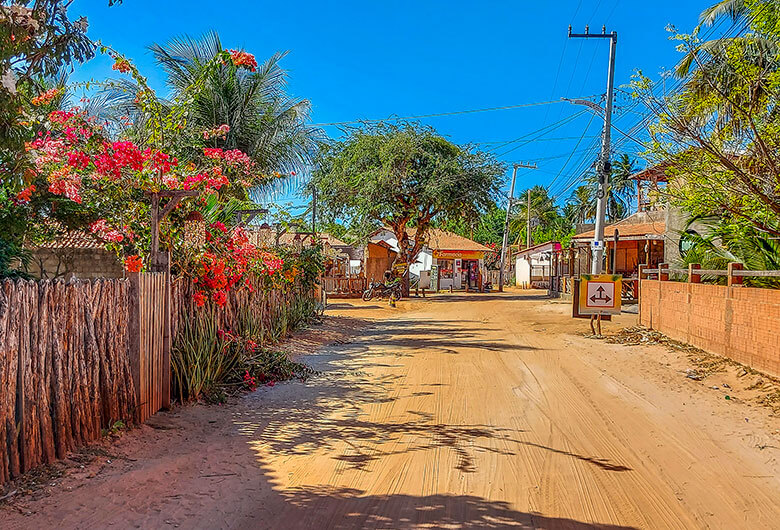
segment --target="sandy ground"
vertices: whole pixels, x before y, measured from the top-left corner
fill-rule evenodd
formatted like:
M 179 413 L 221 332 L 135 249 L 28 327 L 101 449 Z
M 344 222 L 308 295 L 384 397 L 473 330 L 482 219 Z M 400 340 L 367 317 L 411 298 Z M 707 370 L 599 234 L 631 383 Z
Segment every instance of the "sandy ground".
M 547 301 L 539 292 L 442 295 L 426 301 L 402 302 L 396 310 L 379 303 L 337 301 L 325 323 L 303 334 L 294 343 L 303 360 L 322 372 L 308 381 L 265 387 L 226 406 L 192 406 L 157 415 L 149 424 L 125 434 L 82 467 L 73 463 L 63 475 L 35 494 L 18 496 L 0 508 L 0 527 L 5 528 L 378 528 L 528 528 L 545 529 L 704 528 L 749 529 L 780 528 L 780 421 L 769 409 L 752 405 L 731 388 L 732 399 L 725 400 L 723 389 L 713 390 L 713 376 L 702 382 L 685 378 L 684 356 L 657 345 L 631 347 L 582 337 L 588 323 L 569 319 L 567 305 Z M 605 325 L 607 331 L 636 323 L 636 315 L 624 315 Z

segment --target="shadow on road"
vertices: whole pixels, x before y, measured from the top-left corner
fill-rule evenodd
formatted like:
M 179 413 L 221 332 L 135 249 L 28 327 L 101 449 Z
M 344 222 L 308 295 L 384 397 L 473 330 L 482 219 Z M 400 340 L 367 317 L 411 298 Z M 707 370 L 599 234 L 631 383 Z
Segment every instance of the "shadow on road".
M 274 477 L 282 471 L 276 464 L 296 458 L 332 459 L 334 478 L 345 472 L 376 473 L 383 471 L 382 461 L 401 454 L 405 459 L 422 452 L 435 451 L 437 465 L 450 465 L 463 474 L 477 471 L 475 455 L 480 451 L 508 457 L 527 446 L 591 464 L 607 472 L 626 471 L 630 468 L 599 458 L 557 449 L 525 440 L 526 431 L 483 424 L 452 424 L 441 422 L 429 411 L 397 409 L 399 400 L 409 405 L 409 398 L 434 396 L 443 383 L 428 383 L 409 389 L 402 382 L 405 377 L 402 371 L 383 371 L 376 368 L 393 367 L 393 356 L 416 355 L 418 350 L 457 354 L 456 349 L 473 348 L 504 352 L 535 348 L 479 339 L 480 334 L 491 328 L 480 328 L 476 322 L 414 320 L 399 318 L 373 324 L 359 340 L 331 345 L 303 359 L 320 373 L 305 383 L 305 393 L 297 383 L 276 388 L 271 403 L 266 393 L 258 392 L 248 397 L 248 406 L 234 412 L 233 422 L 256 455 L 257 465 L 274 490 L 262 500 L 266 511 L 285 528 L 364 528 L 397 529 L 422 527 L 471 529 L 486 528 L 626 530 L 630 527 L 596 524 L 517 511 L 508 504 L 468 495 L 440 495 L 418 496 L 403 494 L 367 495 L 365 491 L 318 484 L 327 479 L 317 473 L 303 478 L 299 487 L 280 486 Z M 369 418 L 366 412 L 372 405 L 396 402 L 396 416 L 407 420 Z M 409 469 L 398 473 L 423 472 Z
M 293 528 L 361 529 L 365 528 L 389 530 L 415 528 L 500 529 L 506 528 L 544 530 L 630 530 L 635 527 L 589 523 L 566 518 L 548 517 L 541 514 L 516 511 L 507 502 L 492 502 L 480 497 L 465 495 L 442 495 L 416 496 L 399 494 L 363 496 L 360 490 L 348 489 L 320 488 L 282 494 L 288 512 L 286 521 L 297 521 Z

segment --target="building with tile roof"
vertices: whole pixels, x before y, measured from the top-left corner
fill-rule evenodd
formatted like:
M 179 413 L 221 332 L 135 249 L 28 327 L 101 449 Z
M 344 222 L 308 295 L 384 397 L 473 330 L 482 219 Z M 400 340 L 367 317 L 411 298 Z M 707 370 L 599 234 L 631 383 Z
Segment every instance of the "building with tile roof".
M 432 228 L 427 231 L 425 245 L 414 263 L 409 266 L 412 276 L 419 281 L 420 288 L 436 290 L 469 288 L 476 289 L 480 287 L 480 279 L 486 277 L 487 273 L 484 264 L 484 256 L 495 251 L 487 247 L 467 238 L 442 229 Z M 399 251 L 398 242 L 393 231 L 389 228 L 385 227 L 374 232 L 370 238 L 364 263 L 364 267 L 368 281 L 381 281 L 385 271 Z M 412 242 L 416 236 L 416 229 L 410 227 L 406 232 Z M 381 258 L 377 256 L 377 262 L 373 263 L 374 254 L 381 254 Z

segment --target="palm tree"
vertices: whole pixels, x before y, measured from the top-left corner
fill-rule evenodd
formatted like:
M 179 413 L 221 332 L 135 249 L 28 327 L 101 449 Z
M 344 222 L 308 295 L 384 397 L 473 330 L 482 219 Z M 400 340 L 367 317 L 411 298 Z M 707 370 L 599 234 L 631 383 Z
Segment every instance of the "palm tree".
M 780 12 L 780 2 L 773 0 L 750 2 L 743 0 L 723 0 L 701 12 L 699 29 L 703 26 L 712 26 L 718 19 L 726 17 L 743 25 L 743 30 L 738 32 L 736 36 L 718 38 L 702 42 L 692 47 L 675 69 L 675 74 L 684 81 L 683 95 L 677 103 L 684 111 L 683 116 L 692 120 L 714 118 L 716 128 L 728 127 L 739 130 L 750 125 L 747 115 L 767 104 L 767 98 L 773 99 L 774 79 L 780 69 L 780 45 L 777 33 L 777 19 Z M 713 99 L 712 93 L 723 95 Z M 738 56 L 739 62 L 733 59 Z
M 592 186 L 587 185 L 583 185 L 576 188 L 569 197 L 564 208 L 564 214 L 572 223 L 579 224 L 585 223 L 595 217 L 596 209 L 596 201 Z
M 530 190 L 530 214 L 532 225 L 532 232 L 555 232 L 558 228 L 562 228 L 562 218 L 554 200 L 550 197 L 546 188 L 542 186 L 535 186 L 522 193 L 517 201 L 517 205 L 510 220 L 510 233 L 518 233 L 516 242 L 525 243 L 527 236 L 528 212 L 528 193 Z
M 194 96 L 190 118 L 197 126 L 207 129 L 226 124 L 231 128 L 224 140 L 214 139 L 215 145 L 228 149 L 239 149 L 249 154 L 263 172 L 299 172 L 310 163 L 318 135 L 318 131 L 306 124 L 310 109 L 310 101 L 291 97 L 286 93 L 287 72 L 279 66 L 286 53 L 277 53 L 257 67 L 256 72 L 226 67 L 213 69 L 207 78 L 204 88 Z M 163 45 L 154 44 L 150 48 L 157 62 L 167 74 L 167 83 L 174 96 L 180 94 L 202 76 L 205 66 L 224 50 L 217 32 L 210 32 L 198 39 L 187 36 L 175 39 Z
M 636 183 L 631 177 L 636 171 L 635 162 L 626 154 L 621 154 L 613 164 L 608 189 L 607 214 L 608 219 L 613 222 L 625 217 L 626 213 L 630 211 L 631 202 L 635 195 Z

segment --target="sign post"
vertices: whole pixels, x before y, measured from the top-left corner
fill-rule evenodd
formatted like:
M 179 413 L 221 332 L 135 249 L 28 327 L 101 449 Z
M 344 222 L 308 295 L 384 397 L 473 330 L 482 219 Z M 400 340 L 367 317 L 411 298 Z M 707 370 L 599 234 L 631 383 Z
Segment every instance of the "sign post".
M 621 314 L 622 275 L 610 275 L 606 274 L 594 275 L 587 275 L 583 274 L 581 277 L 579 295 L 579 305 L 578 310 L 579 314 L 589 315 Z
M 593 334 L 597 334 L 592 322 L 595 315 L 598 327 L 598 335 L 601 336 L 601 321 L 603 316 L 610 318 L 614 314 L 620 314 L 621 310 L 622 284 L 622 275 L 611 275 L 607 274 L 591 275 L 582 274 L 580 278 L 575 304 L 575 316 L 584 315 L 591 315 L 591 327 Z

